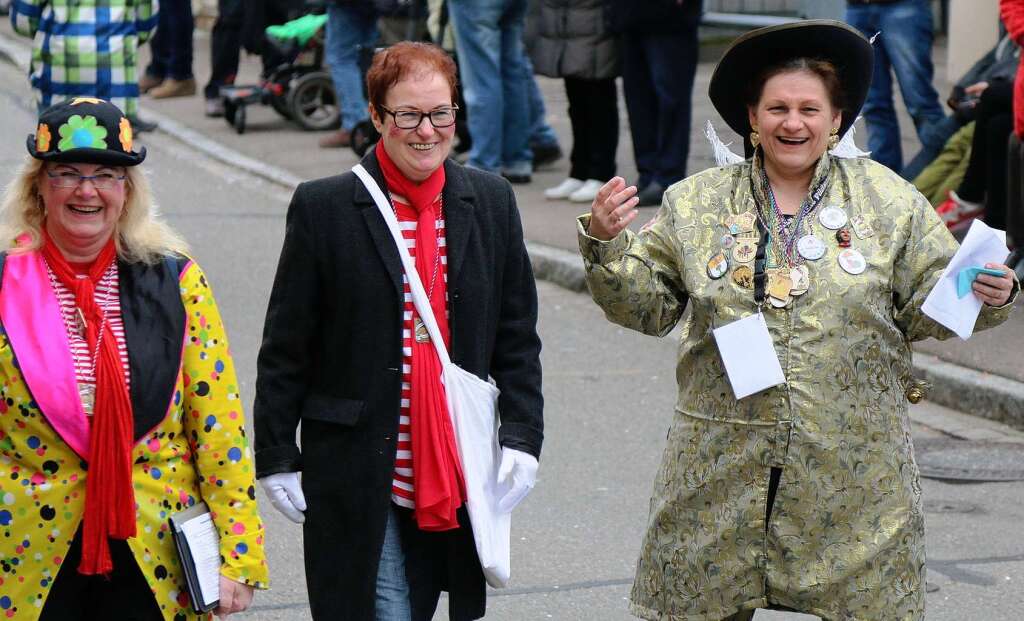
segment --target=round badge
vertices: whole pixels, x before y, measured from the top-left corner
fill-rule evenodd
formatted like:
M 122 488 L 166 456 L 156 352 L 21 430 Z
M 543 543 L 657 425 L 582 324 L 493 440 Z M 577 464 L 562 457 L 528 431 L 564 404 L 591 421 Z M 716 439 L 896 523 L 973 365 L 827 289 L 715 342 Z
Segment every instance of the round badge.
M 832 206 L 824 209 L 819 213 L 819 220 L 824 227 L 833 230 L 837 230 L 843 227 L 847 222 L 847 217 L 845 211 L 840 208 Z
M 728 270 L 728 261 L 724 253 L 718 253 L 710 259 L 707 265 L 707 272 L 710 278 L 715 279 L 721 278 Z
M 797 243 L 797 248 L 800 255 L 805 259 L 813 261 L 817 260 L 824 256 L 826 249 L 824 242 L 814 234 L 809 234 L 800 238 Z
M 748 265 L 741 265 L 736 267 L 732 274 L 732 280 L 739 286 L 748 289 L 753 288 L 753 271 Z
M 841 251 L 838 256 L 838 262 L 844 271 L 854 275 L 860 274 L 864 272 L 866 268 L 866 260 L 860 252 L 852 248 L 848 248 Z
M 799 265 L 792 268 L 790 273 L 790 277 L 792 281 L 792 286 L 790 294 L 794 296 L 798 296 L 806 293 L 809 288 L 810 283 L 809 276 L 809 269 L 804 265 Z
M 740 263 L 746 263 L 754 260 L 757 253 L 757 246 L 756 241 L 749 239 L 739 239 L 736 243 L 732 250 L 732 255 L 735 260 Z
M 720 241 L 720 245 L 725 249 L 731 249 L 735 244 L 736 240 L 734 236 L 730 234 L 726 234 L 721 237 Z

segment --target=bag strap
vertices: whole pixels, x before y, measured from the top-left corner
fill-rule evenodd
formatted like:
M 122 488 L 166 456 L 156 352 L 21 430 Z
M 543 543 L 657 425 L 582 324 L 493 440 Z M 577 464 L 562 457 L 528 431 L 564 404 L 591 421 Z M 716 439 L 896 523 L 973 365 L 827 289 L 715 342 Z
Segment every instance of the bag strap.
M 399 223 L 390 203 L 370 173 L 360 164 L 356 164 L 351 170 L 357 175 L 371 195 L 386 223 L 396 244 L 409 283 L 414 305 L 421 319 L 425 325 L 443 366 L 447 366 L 451 361 L 435 319 L 429 300 L 399 228 Z

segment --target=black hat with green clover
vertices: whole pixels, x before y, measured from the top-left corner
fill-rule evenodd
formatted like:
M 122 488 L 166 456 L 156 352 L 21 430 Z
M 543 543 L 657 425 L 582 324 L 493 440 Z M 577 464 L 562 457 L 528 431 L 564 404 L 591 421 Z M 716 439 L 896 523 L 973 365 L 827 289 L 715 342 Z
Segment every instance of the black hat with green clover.
M 77 97 L 52 105 L 41 113 L 36 134 L 27 136 L 27 149 L 33 157 L 46 161 L 70 163 L 87 163 L 117 166 L 136 166 L 146 158 L 146 150 L 143 146 L 137 152 L 132 150 L 133 142 L 133 132 L 130 122 L 117 106 L 102 99 L 87 97 Z

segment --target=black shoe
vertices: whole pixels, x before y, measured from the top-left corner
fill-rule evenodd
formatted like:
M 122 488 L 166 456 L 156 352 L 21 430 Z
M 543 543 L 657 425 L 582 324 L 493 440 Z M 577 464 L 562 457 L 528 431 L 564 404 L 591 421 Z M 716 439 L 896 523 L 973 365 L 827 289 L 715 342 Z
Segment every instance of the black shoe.
M 143 120 L 137 116 L 127 116 L 129 121 L 135 134 L 140 134 L 144 132 L 154 132 L 158 127 L 157 123 Z
M 504 173 L 503 171 L 502 176 L 513 184 L 529 184 L 531 181 L 531 174 L 522 174 Z
M 533 167 L 536 168 L 554 163 L 562 157 L 563 152 L 557 143 L 552 145 L 540 145 L 531 147 Z
M 663 195 L 665 190 L 658 182 L 651 182 L 638 192 L 637 196 L 639 200 L 638 207 L 656 206 L 661 204 Z

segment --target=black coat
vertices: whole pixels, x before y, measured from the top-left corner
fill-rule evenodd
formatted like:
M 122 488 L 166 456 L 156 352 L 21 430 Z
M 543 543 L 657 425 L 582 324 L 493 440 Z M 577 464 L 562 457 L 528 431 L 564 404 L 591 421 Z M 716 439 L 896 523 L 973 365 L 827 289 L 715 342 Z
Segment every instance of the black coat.
M 316 619 L 374 620 L 375 584 L 391 490 L 400 405 L 403 270 L 389 230 L 368 192 L 352 172 L 299 185 L 289 208 L 285 240 L 268 309 L 258 367 L 254 413 L 257 476 L 300 470 L 308 508 L 304 527 L 306 574 L 312 612 Z M 540 353 L 535 283 L 511 186 L 500 177 L 466 168 L 448 160 L 443 198 L 446 233 L 452 360 L 482 378 L 492 375 L 500 391 L 500 444 L 539 456 L 543 436 Z M 383 178 L 372 150 L 362 163 L 383 188 Z M 301 454 L 294 438 L 301 420 Z M 467 562 L 478 563 L 470 547 Z

